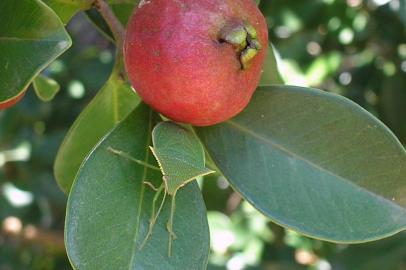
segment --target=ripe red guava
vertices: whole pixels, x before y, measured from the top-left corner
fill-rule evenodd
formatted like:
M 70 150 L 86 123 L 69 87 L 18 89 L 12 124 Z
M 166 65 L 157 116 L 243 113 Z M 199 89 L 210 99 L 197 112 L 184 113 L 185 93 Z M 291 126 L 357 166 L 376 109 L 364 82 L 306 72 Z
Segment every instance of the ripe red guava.
M 248 103 L 259 82 L 268 43 L 268 31 L 265 19 L 253 0 L 143 0 L 135 11 L 129 22 L 124 47 L 124 56 L 128 75 L 137 92 L 145 102 L 167 117 L 173 120 L 198 126 L 213 125 L 227 120 L 242 111 Z
M 17 96 L 2 103 L 0 103 L 0 110 L 4 110 L 13 106 L 17 103 L 24 97 L 25 93 L 25 91 L 24 91 Z

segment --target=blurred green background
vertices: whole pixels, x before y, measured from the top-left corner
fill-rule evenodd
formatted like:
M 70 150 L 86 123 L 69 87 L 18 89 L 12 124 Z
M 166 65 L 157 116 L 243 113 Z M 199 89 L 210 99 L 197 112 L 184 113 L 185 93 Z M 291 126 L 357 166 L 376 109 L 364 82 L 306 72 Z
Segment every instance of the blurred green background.
M 43 72 L 60 83 L 61 90 L 54 100 L 48 103 L 41 102 L 30 88 L 25 98 L 15 107 L 0 113 L 0 270 L 49 269 L 71 269 L 63 246 L 63 231 L 66 197 L 57 187 L 52 169 L 57 150 L 64 136 L 75 119 L 108 78 L 114 61 L 114 46 L 93 26 L 84 13 L 80 13 L 66 26 L 73 39 L 73 47 Z M 281 74 L 287 84 L 316 87 L 347 96 L 374 114 L 390 127 L 402 142 L 406 145 L 406 3 L 402 0 L 261 0 L 260 7 L 266 17 L 270 30 L 270 39 L 275 48 Z M 203 191 L 208 210 L 212 250 L 209 269 L 273 269 L 406 270 L 406 232 L 387 239 L 371 243 L 355 245 L 338 245 L 311 239 L 284 229 L 272 223 L 241 199 L 228 185 L 225 179 L 219 176 L 210 176 L 203 183 Z

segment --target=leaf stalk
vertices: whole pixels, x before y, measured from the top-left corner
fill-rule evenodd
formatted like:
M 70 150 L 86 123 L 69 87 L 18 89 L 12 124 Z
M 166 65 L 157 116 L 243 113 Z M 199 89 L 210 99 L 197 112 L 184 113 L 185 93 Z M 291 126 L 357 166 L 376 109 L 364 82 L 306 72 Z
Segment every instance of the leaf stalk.
M 124 45 L 125 29 L 121 23 L 118 19 L 109 5 L 105 0 L 95 0 L 94 5 L 93 3 L 94 6 L 99 12 L 110 28 L 115 39 L 117 48 L 118 48 L 119 54 L 122 54 L 123 46 Z

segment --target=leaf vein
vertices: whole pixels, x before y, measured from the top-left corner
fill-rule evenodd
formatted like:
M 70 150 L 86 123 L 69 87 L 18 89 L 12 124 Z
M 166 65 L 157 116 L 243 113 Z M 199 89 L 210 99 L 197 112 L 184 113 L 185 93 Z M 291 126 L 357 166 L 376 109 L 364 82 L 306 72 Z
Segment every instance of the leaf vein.
M 133 244 L 133 248 L 131 256 L 131 258 L 128 269 L 131 270 L 135 260 L 135 256 L 137 248 L 137 241 L 139 233 L 139 229 L 141 221 L 141 214 L 143 205 L 145 189 L 144 182 L 146 180 L 148 169 L 148 167 L 144 167 L 144 170 L 141 183 L 141 190 L 139 202 L 138 207 L 138 211 L 136 221 L 136 231 L 134 235 Z M 151 141 L 152 119 L 152 110 L 149 110 L 148 123 L 148 133 L 146 145 L 149 145 Z M 149 156 L 149 149 L 147 146 L 146 149 L 144 162 L 148 164 Z
M 355 188 L 361 191 L 366 192 L 373 197 L 382 200 L 391 205 L 399 208 L 406 213 L 406 209 L 384 197 L 374 193 L 361 186 L 356 185 L 356 184 L 340 175 L 335 174 L 335 173 L 324 168 L 313 162 L 312 162 L 282 146 L 263 136 L 245 127 L 240 124 L 230 120 L 226 122 L 224 122 L 235 129 L 247 134 L 270 145 L 292 157 L 298 160 L 300 160 L 313 167 L 325 173 L 333 176 L 341 180 L 346 183 L 351 185 Z

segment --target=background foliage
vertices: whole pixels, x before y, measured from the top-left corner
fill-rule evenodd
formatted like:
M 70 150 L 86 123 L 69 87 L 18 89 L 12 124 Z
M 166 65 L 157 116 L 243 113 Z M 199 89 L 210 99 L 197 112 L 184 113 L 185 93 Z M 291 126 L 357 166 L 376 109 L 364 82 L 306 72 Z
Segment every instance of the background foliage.
M 34 90 L 30 88 L 22 102 L 12 109 L 0 112 L 0 220 L 2 226 L 0 236 L 0 270 L 13 269 L 70 269 L 63 246 L 63 229 L 66 201 L 66 196 L 59 190 L 54 179 L 52 169 L 57 150 L 68 129 L 86 104 L 92 99 L 108 78 L 114 61 L 114 47 L 106 36 L 99 33 L 83 13 L 78 13 L 67 26 L 73 41 L 73 47 L 45 70 L 44 74 L 60 83 L 60 91 L 51 102 L 42 102 L 36 96 Z M 317 87 L 347 96 L 383 120 L 395 133 L 402 143 L 406 144 L 406 35 L 405 5 L 403 1 L 361 0 L 267 0 L 259 4 L 267 19 L 270 30 L 270 38 L 278 53 L 279 67 L 283 78 L 288 84 Z M 337 245 L 310 239 L 271 223 L 239 197 L 220 176 L 212 175 L 203 181 L 203 194 L 209 213 L 212 251 L 210 269 L 399 269 L 406 269 L 406 234 L 402 233 L 388 239 L 367 244 L 353 245 Z M 47 0 L 47 4 L 57 9 L 58 1 Z M 62 14 L 66 23 L 72 14 Z

